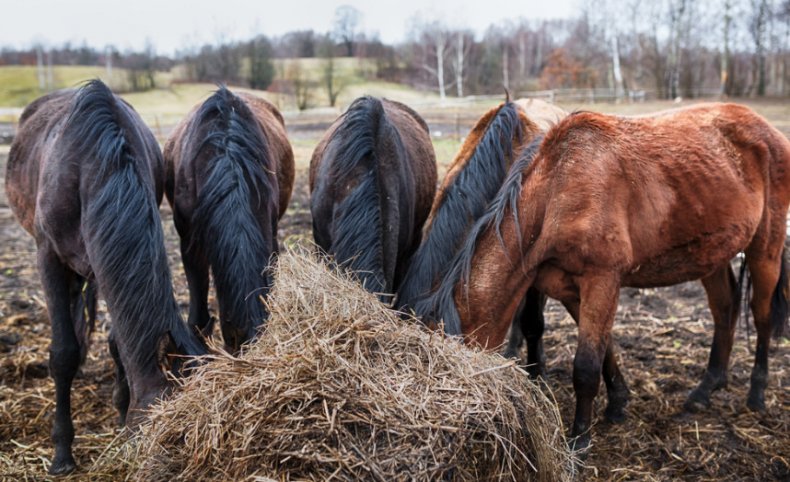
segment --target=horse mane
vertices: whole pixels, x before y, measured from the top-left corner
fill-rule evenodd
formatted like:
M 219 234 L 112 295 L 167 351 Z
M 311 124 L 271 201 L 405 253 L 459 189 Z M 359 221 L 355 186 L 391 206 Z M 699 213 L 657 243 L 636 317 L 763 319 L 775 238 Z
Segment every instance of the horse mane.
M 272 233 L 271 225 L 262 226 L 256 213 L 262 211 L 268 213 L 271 220 L 276 220 L 279 209 L 279 188 L 274 177 L 275 170 L 265 135 L 254 113 L 242 98 L 234 94 L 223 85 L 200 106 L 189 125 L 186 135 L 188 150 L 184 155 L 194 167 L 198 157 L 206 156 L 207 176 L 198 195 L 191 222 L 194 233 L 189 250 L 199 245 L 205 250 L 212 268 L 223 323 L 229 323 L 246 330 L 248 321 L 257 326 L 266 318 L 267 312 L 257 296 L 249 296 L 260 288 L 265 295 L 271 285 L 270 273 L 265 268 L 273 252 L 271 239 L 267 239 L 263 233 Z
M 393 137 L 399 156 L 403 156 L 403 148 L 397 132 L 387 121 L 382 101 L 374 97 L 364 96 L 355 100 L 346 112 L 332 139 L 335 169 L 332 182 L 336 186 L 354 186 L 350 193 L 334 207 L 333 217 L 335 221 L 333 232 L 332 250 L 338 262 L 347 263 L 352 270 L 356 272 L 367 289 L 373 292 L 384 293 L 391 289 L 392 280 L 386 280 L 384 250 L 382 208 L 383 201 L 379 160 L 377 154 L 377 138 L 382 130 Z
M 406 307 L 427 295 L 441 277 L 453 256 L 462 245 L 465 236 L 470 227 L 483 213 L 500 188 L 507 173 L 507 160 L 514 157 L 513 147 L 514 141 L 520 142 L 526 136 L 526 130 L 519 114 L 519 108 L 515 103 L 508 101 L 498 107 L 494 116 L 489 122 L 483 135 L 459 173 L 437 197 L 435 210 L 422 242 L 412 258 L 398 294 L 398 306 Z
M 472 258 L 475 252 L 478 241 L 483 233 L 492 226 L 496 229 L 498 240 L 505 245 L 501 233 L 501 225 L 505 218 L 506 211 L 510 208 L 519 236 L 519 244 L 523 242 L 520 236 L 520 225 L 517 206 L 521 190 L 524 172 L 531 164 L 537 154 L 544 137 L 540 134 L 521 153 L 518 160 L 512 166 L 503 185 L 483 215 L 476 221 L 463 242 L 462 247 L 447 264 L 449 265 L 439 286 L 429 297 L 419 300 L 415 307 L 415 312 L 425 319 L 443 320 L 445 333 L 452 335 L 462 335 L 460 319 L 454 299 L 455 290 L 459 283 L 468 284 L 470 275 Z
M 181 319 L 173 293 L 170 273 L 149 159 L 152 152 L 161 157 L 155 140 L 132 110 L 119 101 L 102 81 L 92 80 L 79 89 L 61 135 L 63 161 L 85 166 L 81 170 L 87 177 L 87 192 L 82 193 L 82 218 L 87 253 L 101 293 L 106 300 L 113 320 L 113 330 L 138 368 L 156 366 L 161 340 L 169 333 L 179 352 L 188 355 L 205 354 L 204 347 Z M 94 169 L 89 163 L 97 163 Z

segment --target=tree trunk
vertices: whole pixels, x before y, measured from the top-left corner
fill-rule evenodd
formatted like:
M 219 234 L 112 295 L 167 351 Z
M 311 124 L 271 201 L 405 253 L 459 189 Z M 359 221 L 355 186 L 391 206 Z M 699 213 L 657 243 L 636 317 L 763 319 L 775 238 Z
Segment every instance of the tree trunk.
M 677 6 L 671 5 L 671 10 L 670 14 L 672 43 L 670 51 L 670 61 L 669 92 L 670 98 L 675 99 L 678 95 L 678 91 L 680 76 L 680 57 L 681 53 L 680 46 L 680 40 L 682 24 L 685 12 L 687 0 L 679 0 Z
M 732 5 L 732 0 L 725 0 L 724 7 L 723 47 L 721 64 L 720 85 L 720 95 L 725 96 L 729 95 L 728 84 L 729 62 L 730 58 L 730 31 L 732 19 L 731 13 Z
M 439 89 L 440 100 L 444 101 L 446 97 L 444 77 L 444 67 L 445 39 L 443 33 L 439 33 L 436 42 L 436 52 L 437 64 L 436 73 Z
M 618 36 L 615 32 L 612 37 L 612 49 L 613 71 L 616 97 L 618 101 L 623 97 L 624 93 L 623 77 L 620 65 L 620 57 L 618 40 Z
M 502 64 L 503 84 L 505 89 L 509 91 L 510 87 L 509 82 L 509 50 L 507 45 L 503 45 L 502 60 Z
M 458 32 L 456 39 L 456 58 L 455 65 L 456 83 L 457 95 L 459 98 L 463 97 L 463 76 L 465 51 L 464 38 L 463 32 Z
M 45 75 L 44 68 L 43 53 L 41 47 L 36 47 L 37 63 L 37 73 L 39 86 L 39 90 L 43 92 L 45 89 Z

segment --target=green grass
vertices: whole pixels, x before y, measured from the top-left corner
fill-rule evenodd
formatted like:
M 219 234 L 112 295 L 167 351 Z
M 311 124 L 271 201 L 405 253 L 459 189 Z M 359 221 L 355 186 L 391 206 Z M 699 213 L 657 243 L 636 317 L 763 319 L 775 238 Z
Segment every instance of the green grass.
M 46 92 L 39 89 L 36 66 L 2 66 L 0 72 L 0 107 L 22 107 Z M 78 86 L 81 83 L 91 79 L 99 78 L 116 90 L 128 90 L 128 79 L 126 70 L 114 67 L 111 78 L 104 67 L 92 66 L 54 66 L 52 70 L 53 76 L 53 88 L 58 89 Z M 170 83 L 170 73 L 156 73 L 156 82 L 164 85 Z

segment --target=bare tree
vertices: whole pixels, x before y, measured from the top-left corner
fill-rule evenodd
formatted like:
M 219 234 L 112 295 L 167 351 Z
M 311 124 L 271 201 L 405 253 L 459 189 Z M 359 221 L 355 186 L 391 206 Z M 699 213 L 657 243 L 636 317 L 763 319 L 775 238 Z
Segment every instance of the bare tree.
M 425 71 L 433 78 L 437 85 L 440 98 L 443 101 L 446 97 L 445 64 L 449 51 L 449 36 L 446 28 L 438 21 L 432 21 L 434 22 L 418 24 L 415 45 L 424 52 L 420 60 L 421 64 L 421 68 Z
M 766 33 L 769 20 L 770 22 L 771 11 L 768 0 L 751 0 L 751 7 L 752 11 L 751 20 L 750 31 L 755 47 L 755 53 L 756 73 L 757 77 L 756 84 L 756 94 L 764 97 L 766 88 Z
M 296 60 L 290 63 L 285 72 L 285 78 L 289 83 L 293 93 L 298 110 L 302 111 L 307 109 L 312 106 L 313 98 L 313 89 L 314 85 L 305 72 L 300 61 Z
M 688 0 L 670 0 L 669 5 L 670 47 L 669 56 L 669 75 L 668 90 L 670 98 L 676 98 L 678 95 L 678 91 L 680 75 L 681 55 L 681 37 Z
M 725 96 L 729 94 L 728 89 L 728 80 L 730 64 L 730 44 L 732 24 L 733 17 L 732 16 L 733 0 L 724 0 L 723 6 L 722 31 L 721 63 L 720 78 L 720 95 Z
M 472 33 L 464 30 L 458 30 L 453 34 L 454 40 L 454 55 L 452 63 L 455 76 L 455 83 L 457 95 L 460 99 L 464 94 L 463 86 L 464 80 L 464 75 L 465 59 L 473 42 Z
M 356 37 L 362 15 L 360 11 L 354 7 L 349 5 L 341 5 L 335 11 L 335 15 L 333 25 L 333 32 L 337 40 L 345 46 L 347 56 L 353 56 Z
M 339 94 L 343 91 L 346 86 L 346 81 L 337 71 L 335 59 L 335 45 L 330 36 L 327 36 L 320 46 L 321 55 L 323 59 L 321 68 L 322 80 L 323 85 L 326 91 L 330 107 L 335 107 Z
M 265 36 L 260 35 L 250 41 L 248 49 L 250 65 L 250 71 L 249 86 L 255 89 L 267 89 L 272 82 L 275 74 L 275 70 L 272 61 L 272 49 L 271 44 Z

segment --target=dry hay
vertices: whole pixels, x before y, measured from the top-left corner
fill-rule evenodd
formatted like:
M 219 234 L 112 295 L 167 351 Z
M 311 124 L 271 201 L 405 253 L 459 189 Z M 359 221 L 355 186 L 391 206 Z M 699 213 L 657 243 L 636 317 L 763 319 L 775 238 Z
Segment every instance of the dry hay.
M 571 463 L 557 406 L 516 365 L 496 355 L 475 351 L 399 318 L 347 276 L 333 274 L 310 254 L 289 252 L 280 257 L 270 304 L 271 315 L 261 339 L 238 357 L 219 353 L 194 373 L 173 398 L 153 408 L 149 422 L 141 428 L 130 464 L 134 469 L 133 478 L 144 480 L 237 480 L 254 476 L 273 476 L 279 479 L 474 480 L 508 479 L 525 480 L 569 480 Z

